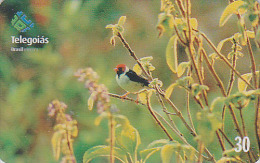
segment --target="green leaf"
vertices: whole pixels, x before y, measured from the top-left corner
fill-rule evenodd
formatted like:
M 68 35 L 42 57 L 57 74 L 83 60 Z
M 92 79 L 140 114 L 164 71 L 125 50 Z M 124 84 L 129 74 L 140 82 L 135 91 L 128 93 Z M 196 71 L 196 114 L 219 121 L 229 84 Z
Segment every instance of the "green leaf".
M 140 151 L 140 155 L 142 160 L 142 163 L 145 163 L 149 157 L 161 149 L 161 147 L 154 147 L 156 148 L 151 148 Z
M 167 139 L 158 139 L 160 140 L 156 140 L 149 144 L 147 148 L 161 147 L 165 145 L 166 144 L 170 143 L 171 142 Z M 173 142 L 178 142 L 174 140 L 173 140 Z
M 137 151 L 138 147 L 141 143 L 141 141 L 139 133 L 132 125 L 128 124 L 124 125 L 120 125 L 116 127 L 116 141 L 119 146 L 126 151 L 132 155 L 130 156 L 134 156 Z
M 174 149 L 176 148 L 177 144 L 168 144 L 162 147 L 164 148 L 161 149 L 161 153 L 162 163 L 171 163 L 172 155 L 173 157 Z
M 244 26 L 245 26 L 244 18 L 242 16 L 237 23 L 239 24 L 237 24 L 238 26 L 239 31 L 241 34 L 240 41 L 241 45 L 245 46 L 247 42 L 246 33 Z
M 176 73 L 177 71 L 178 63 L 177 58 L 178 60 L 177 53 L 177 41 L 178 37 L 175 35 L 171 37 L 166 48 L 166 61 L 170 69 L 173 73 Z
M 177 76 L 180 77 L 182 76 L 186 69 L 190 66 L 190 62 L 183 62 L 179 64 L 177 68 Z
M 246 2 L 242 1 L 235 1 L 231 3 L 225 8 L 225 9 L 222 14 L 220 18 L 219 25 L 219 26 L 223 26 L 228 20 L 232 15 L 233 14 L 239 13 L 238 12 L 238 10 L 241 6 L 246 5 Z
M 110 155 L 110 147 L 108 146 L 101 145 L 103 146 L 96 146 L 91 148 L 86 151 L 83 157 L 83 163 L 87 163 L 91 161 L 93 159 L 97 157 L 109 157 Z M 114 146 L 113 150 L 115 158 L 124 163 L 128 163 L 127 156 L 127 155 L 122 149 L 115 147 Z
M 114 115 L 115 119 L 118 124 L 120 124 L 125 128 L 129 127 L 127 126 L 130 125 L 130 123 L 126 116 L 120 115 Z
M 165 93 L 165 98 L 168 99 L 169 99 L 172 93 L 174 88 L 179 84 L 176 83 L 171 84 L 166 90 Z
M 224 97 L 218 97 L 216 98 L 215 98 L 211 104 L 210 109 L 210 111 L 212 111 L 216 108 L 222 108 L 224 104 L 226 98 Z
M 192 89 L 191 87 L 192 91 L 192 95 L 194 96 L 198 96 L 203 90 L 209 90 L 209 89 L 206 85 L 192 84 Z
M 96 118 L 95 119 L 94 123 L 97 127 L 103 119 L 108 117 L 108 116 L 107 112 L 103 112 Z
M 247 91 L 246 90 L 248 85 L 240 78 L 238 78 L 238 88 L 239 92 Z M 252 78 L 252 73 L 249 73 L 241 75 L 248 83 Z
M 177 162 L 178 160 L 182 160 L 184 158 L 188 159 L 185 161 L 194 161 L 195 157 L 195 153 L 196 153 L 194 148 L 188 145 L 183 145 L 175 141 L 176 142 L 172 142 L 169 144 L 164 145 L 161 150 L 161 154 L 162 162 L 165 163 Z M 173 154 L 177 155 L 175 156 L 176 160 L 175 161 L 171 161 L 172 159 Z
M 257 14 L 250 14 L 249 17 L 249 19 L 253 27 L 256 27 L 258 25 L 259 19 Z
M 172 35 L 173 31 L 174 24 L 174 20 L 173 15 L 169 14 L 167 14 L 163 12 L 164 13 L 160 13 L 158 16 L 157 30 L 159 31 L 159 37 L 163 35 L 163 33 L 165 33 L 166 31 L 167 34 Z
M 200 112 L 197 113 L 198 127 L 198 137 L 206 146 L 210 144 L 210 143 L 214 141 L 214 139 L 215 131 L 222 126 L 221 120 L 220 118 L 221 116 L 216 113 L 212 113 L 206 108 Z

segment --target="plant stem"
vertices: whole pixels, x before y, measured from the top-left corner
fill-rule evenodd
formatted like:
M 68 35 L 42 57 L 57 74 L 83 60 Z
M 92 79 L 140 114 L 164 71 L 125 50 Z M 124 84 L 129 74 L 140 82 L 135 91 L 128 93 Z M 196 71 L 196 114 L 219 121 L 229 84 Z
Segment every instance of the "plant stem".
M 190 132 L 192 136 L 196 137 L 197 135 L 195 131 L 191 128 L 182 115 L 182 114 L 179 110 L 170 99 L 165 98 L 165 94 L 161 91 L 157 89 L 161 89 L 157 87 L 154 88 L 158 91 L 158 92 L 167 102 L 172 108 L 178 117 L 179 117 L 186 127 Z M 208 150 L 206 147 L 204 151 L 205 151 L 205 152 L 208 156 L 210 161 L 216 162 L 215 158 L 213 156 Z
M 233 144 L 228 138 L 224 132 L 220 129 L 219 130 L 224 137 L 225 138 L 232 148 L 236 147 L 233 145 Z
M 170 134 L 169 134 L 167 130 L 160 121 L 155 114 L 151 107 L 150 101 L 150 97 L 147 96 L 147 107 L 149 111 L 157 123 L 162 129 L 165 133 L 171 142 L 173 139 Z
M 114 129 L 114 121 L 113 116 L 109 111 L 109 121 L 110 135 L 110 163 L 114 163 L 115 158 L 114 157 L 114 148 L 113 150 L 114 144 L 114 140 L 115 142 L 114 137 L 115 137 L 114 134 L 115 130 Z
M 245 82 L 248 86 L 249 87 L 252 89 L 255 89 L 248 81 L 244 79 L 236 69 L 234 69 L 227 59 L 226 59 L 224 55 L 219 52 L 213 43 L 209 40 L 205 34 L 197 30 L 195 30 L 193 31 L 199 32 L 212 48 L 216 53 L 228 66 L 229 67 L 233 70 L 238 77 Z
M 158 112 L 154 111 L 155 113 L 156 114 L 169 126 L 174 133 L 176 133 L 176 134 L 182 141 L 182 142 L 191 147 L 198 153 L 199 153 L 194 147 L 189 144 L 185 138 L 182 133 L 179 132 L 171 126 L 167 120 L 164 120 L 166 119 L 162 117 Z M 209 158 L 203 155 L 203 159 L 204 158 L 207 160 L 211 160 Z
M 244 136 L 241 130 L 238 122 L 236 116 L 232 107 L 230 106 L 232 105 L 228 105 L 228 107 L 230 111 L 232 118 L 236 128 L 236 130 L 239 134 L 239 135 L 242 139 Z
M 179 8 L 183 17 L 185 17 L 185 12 L 183 4 L 181 0 L 176 0 L 177 4 L 177 5 Z
M 202 153 L 204 149 L 204 146 L 203 142 L 199 140 L 198 142 L 199 154 L 198 161 L 196 162 L 201 163 L 202 163 L 203 159 L 202 158 Z
M 171 126 L 175 128 L 174 129 L 182 135 L 179 130 L 178 128 L 171 117 L 170 114 L 167 109 L 163 101 L 158 92 L 156 92 L 156 95 L 159 101 L 159 102 L 161 105 L 163 109 L 163 110 L 170 121 L 171 122 Z
M 225 147 L 223 141 L 220 136 L 217 130 L 216 133 L 216 134 L 220 144 L 222 151 L 225 151 Z
M 195 131 L 195 129 L 191 115 L 190 108 L 190 100 L 189 102 L 190 98 L 189 92 L 187 92 L 186 95 L 187 99 L 186 100 L 186 105 L 187 113 L 191 126 L 194 131 Z M 187 76 L 191 76 L 191 73 L 188 69 Z M 196 99 L 195 95 L 194 98 Z M 189 86 L 189 81 L 188 84 Z
M 195 61 L 195 57 L 193 51 L 193 47 L 192 49 L 193 45 L 192 45 L 193 43 L 191 38 L 192 36 L 192 30 L 190 22 L 190 0 L 186 0 L 186 6 L 187 4 L 186 11 L 186 16 L 188 28 L 187 46 L 189 51 L 189 55 L 192 63 L 193 68 L 194 67 L 197 77 L 199 81 L 200 85 L 203 85 L 203 81 L 201 77 L 201 73 L 200 73 Z M 206 106 L 208 106 L 208 101 L 207 97 L 206 90 L 203 90 L 203 95 L 205 102 Z M 185 31 L 184 32 L 186 35 Z
M 223 83 L 217 74 L 214 68 L 210 62 L 206 53 L 204 49 L 202 49 L 201 52 L 203 55 L 207 65 L 211 73 L 215 79 L 217 83 L 217 84 L 219 87 L 223 96 L 226 97 L 227 95 L 225 91 Z

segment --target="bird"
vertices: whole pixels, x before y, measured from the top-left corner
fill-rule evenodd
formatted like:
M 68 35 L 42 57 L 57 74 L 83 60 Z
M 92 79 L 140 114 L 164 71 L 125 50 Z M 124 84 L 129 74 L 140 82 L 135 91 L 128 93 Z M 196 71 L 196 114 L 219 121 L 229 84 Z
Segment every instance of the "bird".
M 116 80 L 119 86 L 127 92 L 125 94 L 121 96 L 122 99 L 126 97 L 127 95 L 131 93 L 135 94 L 139 95 L 137 94 L 141 92 L 144 90 L 149 88 L 149 86 L 150 82 L 146 79 L 138 75 L 134 71 L 130 69 L 124 64 L 118 64 L 114 69 L 116 73 Z M 137 98 L 136 102 L 138 103 L 138 95 Z

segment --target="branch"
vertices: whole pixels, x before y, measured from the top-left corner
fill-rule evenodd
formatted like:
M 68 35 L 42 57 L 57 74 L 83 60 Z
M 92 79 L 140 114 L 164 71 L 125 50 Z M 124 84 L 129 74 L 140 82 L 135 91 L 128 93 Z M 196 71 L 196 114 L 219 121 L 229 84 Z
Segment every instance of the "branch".
M 224 55 L 219 52 L 213 43 L 209 40 L 205 34 L 199 31 L 194 29 L 194 31 L 199 32 L 212 48 L 216 53 L 228 66 L 229 67 L 234 71 L 239 78 L 245 82 L 248 86 L 249 87 L 252 89 L 255 89 L 248 81 L 243 78 L 237 70 L 233 68 L 233 67 L 225 57 Z
M 126 100 L 134 102 L 136 102 L 136 100 L 133 99 L 128 97 L 123 97 L 119 95 L 110 93 L 108 93 L 109 96 L 115 98 L 121 99 L 122 100 Z M 137 101 L 139 103 L 137 104 L 145 105 L 147 104 L 143 104 L 141 101 Z
M 171 142 L 173 139 L 170 134 L 169 134 L 167 130 L 160 121 L 155 114 L 151 107 L 150 101 L 150 97 L 147 96 L 147 107 L 149 111 L 157 123 L 162 129 L 168 137 L 170 140 Z

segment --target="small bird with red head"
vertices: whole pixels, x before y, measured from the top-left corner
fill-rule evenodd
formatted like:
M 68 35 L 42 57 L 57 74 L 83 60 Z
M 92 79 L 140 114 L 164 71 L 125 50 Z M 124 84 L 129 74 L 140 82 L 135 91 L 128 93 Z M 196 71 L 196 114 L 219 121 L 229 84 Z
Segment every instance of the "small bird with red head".
M 147 86 L 150 84 L 148 80 L 136 74 L 137 73 L 127 67 L 125 64 L 120 64 L 118 65 L 117 65 L 115 69 L 114 69 L 116 73 L 116 80 L 119 86 L 127 92 L 126 94 L 122 96 L 122 98 L 126 97 L 129 93 L 133 93 L 136 94 L 140 92 L 142 90 L 149 87 Z

